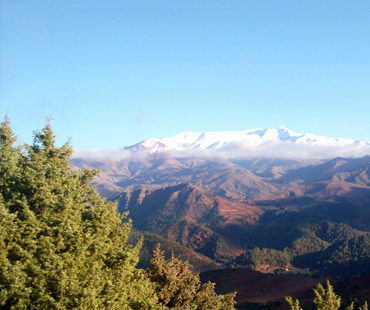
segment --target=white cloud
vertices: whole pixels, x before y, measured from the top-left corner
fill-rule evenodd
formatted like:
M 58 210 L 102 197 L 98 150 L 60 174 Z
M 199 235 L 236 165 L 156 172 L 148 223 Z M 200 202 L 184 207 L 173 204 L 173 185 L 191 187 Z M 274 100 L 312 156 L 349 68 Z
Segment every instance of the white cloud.
M 73 153 L 72 158 L 76 158 L 95 159 L 108 159 L 116 161 L 128 158 L 131 156 L 131 152 L 127 151 L 123 149 L 109 150 L 100 150 L 95 148 L 91 148 L 85 149 L 75 148 Z
M 336 157 L 357 158 L 370 154 L 370 144 L 360 143 L 354 143 L 350 140 L 339 143 L 318 144 L 295 142 L 289 140 L 285 141 L 273 139 L 273 140 L 254 141 L 254 142 L 244 140 L 228 142 L 225 146 L 214 148 L 208 148 L 204 149 L 198 148 L 186 148 L 182 150 L 169 150 L 169 148 L 159 149 L 153 148 L 151 154 L 137 148 L 127 149 L 107 150 L 89 149 L 76 149 L 73 158 L 100 159 L 108 159 L 117 161 L 129 158 L 139 160 L 148 157 L 154 157 L 167 156 L 181 158 L 185 157 L 212 158 L 237 159 L 262 157 L 267 158 L 305 159 L 331 159 Z
M 218 157 L 228 159 L 256 158 L 259 157 L 267 158 L 306 159 L 329 159 L 337 157 L 345 157 L 349 158 L 353 157 L 357 158 L 370 155 L 370 145 L 361 145 L 357 144 L 345 145 L 312 145 L 296 143 L 289 141 L 281 141 L 279 144 L 274 141 L 267 141 L 257 145 L 250 144 L 243 141 L 229 143 L 227 146 L 215 149 L 189 149 L 181 151 L 174 151 L 170 153 L 175 157 L 189 157 L 189 155 L 196 157 L 206 157 L 204 158 Z

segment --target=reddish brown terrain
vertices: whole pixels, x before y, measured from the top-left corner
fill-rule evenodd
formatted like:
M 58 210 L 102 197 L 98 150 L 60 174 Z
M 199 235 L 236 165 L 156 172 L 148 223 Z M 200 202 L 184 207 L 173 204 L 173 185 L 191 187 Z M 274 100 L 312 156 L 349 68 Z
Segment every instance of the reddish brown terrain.
M 300 197 L 304 196 L 325 199 L 347 196 L 370 196 L 370 155 L 362 158 L 336 158 L 328 161 L 320 160 L 291 160 L 271 159 L 229 160 L 218 158 L 177 158 L 169 157 L 164 155 L 160 157 L 129 158 L 117 161 L 105 159 L 97 160 L 92 160 L 77 158 L 71 159 L 71 164 L 78 168 L 98 168 L 103 171 L 96 177 L 94 184 L 103 195 L 109 198 L 118 192 L 131 191 L 142 188 L 149 189 L 157 189 L 182 183 L 190 183 L 210 192 L 229 199 L 238 201 L 275 199 L 291 197 Z
M 236 300 L 239 305 L 250 303 L 259 303 L 268 305 L 268 309 L 274 309 L 279 310 L 287 309 L 287 305 L 285 300 L 285 296 L 290 296 L 295 299 L 299 299 L 302 306 L 309 308 L 313 300 L 314 296 L 312 289 L 316 286 L 318 282 L 325 283 L 326 279 L 315 279 L 309 276 L 291 275 L 283 275 L 267 274 L 254 271 L 231 269 L 220 270 L 207 272 L 201 274 L 201 278 L 203 282 L 211 281 L 216 284 L 216 292 L 223 293 L 237 291 Z
M 325 288 L 327 279 L 323 277 L 318 279 L 308 276 L 292 275 L 280 275 L 266 274 L 254 271 L 225 269 L 225 270 L 210 271 L 201 274 L 201 278 L 203 282 L 211 281 L 216 284 L 216 291 L 219 293 L 225 293 L 237 291 L 236 300 L 240 308 L 238 309 L 248 309 L 248 303 L 259 303 L 262 308 L 264 304 L 267 309 L 276 310 L 281 310 L 288 309 L 284 296 L 290 296 L 294 299 L 298 299 L 303 309 L 310 309 L 314 298 L 313 288 L 320 282 Z M 330 283 L 334 286 L 334 292 L 341 297 L 343 305 L 356 299 L 361 306 L 366 301 L 370 302 L 370 274 L 366 274 L 361 276 L 353 277 L 343 280 L 338 280 L 330 279 Z
M 215 282 L 217 291 L 224 293 L 237 290 L 238 307 L 248 309 L 248 303 L 259 303 L 259 309 L 288 309 L 284 296 L 299 298 L 304 309 L 310 309 L 313 297 L 312 289 L 318 281 L 323 282 L 329 277 L 343 280 L 331 280 L 336 292 L 345 299 L 356 298 L 363 301 L 370 293 L 370 276 L 356 277 L 361 273 L 370 271 L 370 156 L 359 158 L 337 158 L 330 160 L 292 160 L 270 159 L 233 160 L 204 158 L 173 158 L 164 156 L 138 159 L 127 159 L 119 161 L 73 159 L 72 164 L 79 168 L 101 168 L 101 172 L 94 182 L 99 192 L 111 200 L 117 201 L 119 212 L 129 211 L 135 229 L 145 231 L 146 263 L 155 244 L 161 242 L 168 253 L 174 248 L 177 256 L 191 260 L 197 270 L 214 270 L 202 274 L 202 280 Z M 315 277 L 299 275 L 304 273 L 320 275 Z M 348 280 L 343 279 L 351 276 L 357 276 Z M 230 266 L 236 269 L 222 269 Z
M 339 282 L 335 287 L 335 292 L 342 297 L 347 299 L 351 298 L 352 300 L 357 299 L 362 305 L 365 300 L 370 304 L 370 274 L 362 274 L 364 275 L 354 276 Z

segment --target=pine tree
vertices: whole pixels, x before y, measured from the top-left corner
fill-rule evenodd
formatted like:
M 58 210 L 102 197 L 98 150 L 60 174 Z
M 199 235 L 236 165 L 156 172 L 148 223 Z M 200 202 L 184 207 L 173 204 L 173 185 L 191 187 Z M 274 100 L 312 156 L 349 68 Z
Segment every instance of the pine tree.
M 336 310 L 340 308 L 341 300 L 341 298 L 334 293 L 333 288 L 330 284 L 329 280 L 327 280 L 327 287 L 326 289 L 319 283 L 314 290 L 315 295 L 314 304 L 316 306 L 317 310 Z
M 359 306 L 358 310 L 368 310 L 368 305 L 366 301 L 365 302 L 363 306 Z M 354 302 L 353 302 L 348 306 L 347 305 L 346 310 L 354 310 Z
M 7 117 L 0 127 L 0 309 L 161 309 L 154 291 L 154 286 L 142 271 L 135 268 L 137 263 L 140 244 L 133 246 L 126 245 L 131 223 L 122 224 L 122 217 L 116 211 L 116 204 L 105 202 L 89 184 L 98 171 L 74 171 L 69 166 L 69 159 L 73 150 L 68 142 L 61 147 L 55 147 L 55 138 L 49 122 L 40 132 L 35 132 L 33 144 L 14 148 L 15 137 L 9 126 Z
M 315 296 L 313 303 L 315 309 L 320 310 L 336 310 L 340 308 L 341 304 L 341 297 L 335 294 L 332 286 L 327 279 L 327 286 L 326 290 L 319 282 L 314 290 Z M 301 310 L 298 300 L 293 301 L 292 297 L 286 297 L 286 301 L 288 302 L 290 310 Z M 368 305 L 366 301 L 365 301 L 364 305 L 359 307 L 358 310 L 368 310 Z M 354 310 L 354 305 L 353 301 L 350 305 L 345 308 L 347 310 Z
M 217 295 L 214 290 L 214 283 L 201 284 L 199 275 L 194 275 L 191 271 L 190 266 L 187 262 L 183 262 L 173 256 L 166 262 L 164 255 L 158 244 L 153 253 L 153 257 L 151 261 L 151 267 L 147 271 L 148 276 L 156 286 L 156 292 L 161 303 L 170 309 L 186 310 L 190 309 L 209 310 L 223 310 L 234 309 L 234 299 L 235 293 L 223 295 Z
M 234 309 L 234 294 L 220 295 L 215 294 L 213 283 L 200 284 L 199 276 L 191 274 L 188 264 L 173 258 L 167 263 L 159 249 L 154 252 L 153 266 L 147 273 L 136 268 L 141 242 L 134 246 L 126 245 L 131 227 L 131 221 L 122 222 L 127 214 L 119 215 L 116 209 L 116 204 L 106 201 L 98 195 L 95 188 L 89 185 L 93 178 L 100 171 L 86 170 L 72 170 L 68 163 L 73 150 L 68 142 L 61 147 L 56 147 L 55 138 L 49 122 L 41 131 L 35 132 L 33 145 L 13 146 L 16 139 L 9 125 L 9 119 L 5 118 L 0 127 L 0 309 L 120 309 Z
M 16 140 L 16 138 L 11 129 L 9 125 L 11 120 L 6 116 L 4 121 L 0 127 L 0 170 L 1 174 L 0 181 L 0 192 L 4 199 L 8 200 L 14 194 L 14 190 L 16 186 L 17 175 L 20 173 L 20 168 L 18 164 L 20 148 L 14 148 L 13 145 Z
M 359 310 L 368 310 L 368 305 L 366 301 L 365 301 L 364 305 L 361 307 L 359 307 Z
M 292 310 L 304 310 L 300 307 L 299 300 L 295 300 L 295 301 L 290 297 L 285 297 L 286 300 L 289 305 L 289 309 Z

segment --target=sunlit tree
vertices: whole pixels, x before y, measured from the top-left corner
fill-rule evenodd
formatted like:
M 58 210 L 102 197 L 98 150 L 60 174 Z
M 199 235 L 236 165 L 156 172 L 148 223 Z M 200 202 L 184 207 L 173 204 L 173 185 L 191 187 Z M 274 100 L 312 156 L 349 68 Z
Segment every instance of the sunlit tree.
M 220 310 L 225 310 L 234 309 L 235 300 L 234 302 L 235 293 L 231 293 L 224 295 L 217 295 L 214 290 L 214 283 L 208 283 L 202 284 L 198 275 L 194 275 L 190 269 L 190 265 L 172 256 L 170 260 L 165 260 L 164 254 L 161 250 L 158 244 L 153 253 L 153 257 L 151 261 L 151 266 L 147 271 L 148 276 L 156 286 L 156 292 L 161 303 L 171 309 L 179 309 Z
M 336 310 L 340 308 L 341 304 L 341 297 L 335 294 L 332 286 L 327 279 L 327 286 L 325 289 L 319 282 L 314 290 L 315 298 L 313 302 L 314 307 L 312 308 L 319 310 Z M 302 310 L 299 304 L 299 301 L 297 300 L 294 301 L 291 297 L 286 297 L 287 302 L 290 310 Z M 365 301 L 364 305 L 359 307 L 358 310 L 368 310 L 368 305 Z M 354 310 L 354 303 L 351 304 L 344 309 L 348 310 Z
M 40 132 L 35 132 L 33 144 L 14 148 L 15 137 L 6 118 L 0 128 L 0 306 L 5 309 L 160 309 L 152 284 L 141 270 L 135 269 L 140 245 L 130 246 L 126 244 L 131 225 L 129 221 L 122 225 L 122 216 L 117 213 L 115 204 L 106 202 L 89 183 L 98 172 L 89 170 L 75 171 L 69 167 L 69 159 L 73 150 L 68 142 L 60 148 L 55 145 L 55 137 L 49 123 Z

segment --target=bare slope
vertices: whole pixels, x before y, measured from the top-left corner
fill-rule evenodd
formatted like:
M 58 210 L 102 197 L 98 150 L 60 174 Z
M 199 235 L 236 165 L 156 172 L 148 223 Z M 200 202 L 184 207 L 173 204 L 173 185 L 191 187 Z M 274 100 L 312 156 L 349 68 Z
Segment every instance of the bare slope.
M 244 203 L 229 200 L 206 191 L 198 187 L 188 183 L 178 185 L 154 190 L 149 190 L 143 189 L 130 192 L 123 192 L 112 198 L 118 200 L 118 208 L 120 212 L 128 210 L 133 221 L 134 227 L 139 230 L 145 231 L 149 231 L 191 248 L 212 258 L 215 252 L 217 245 L 223 237 L 213 230 L 213 227 L 239 222 L 255 222 L 261 214 L 261 208 Z M 242 250 L 237 245 L 230 242 L 227 247 L 229 254 L 239 255 Z

